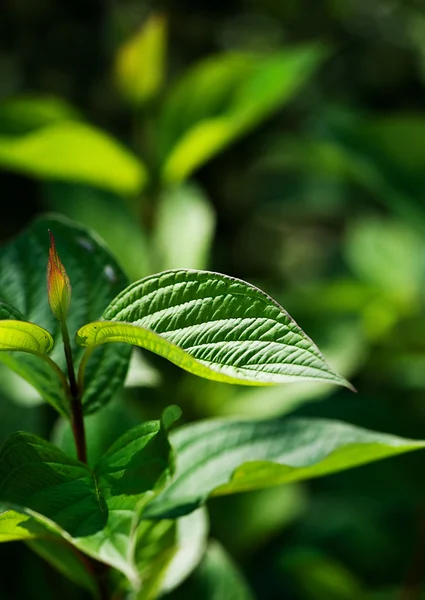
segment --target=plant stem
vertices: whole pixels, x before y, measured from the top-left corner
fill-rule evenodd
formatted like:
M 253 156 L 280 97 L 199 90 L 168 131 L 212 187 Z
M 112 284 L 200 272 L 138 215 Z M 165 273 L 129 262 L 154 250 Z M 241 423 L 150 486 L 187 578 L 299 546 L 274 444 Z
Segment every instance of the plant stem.
M 83 463 L 87 463 L 87 453 L 82 403 L 81 400 L 81 389 L 78 385 L 75 373 L 72 351 L 68 329 L 65 321 L 61 322 L 61 332 L 63 340 L 67 367 L 71 400 L 71 405 L 72 429 L 76 447 L 78 459 Z

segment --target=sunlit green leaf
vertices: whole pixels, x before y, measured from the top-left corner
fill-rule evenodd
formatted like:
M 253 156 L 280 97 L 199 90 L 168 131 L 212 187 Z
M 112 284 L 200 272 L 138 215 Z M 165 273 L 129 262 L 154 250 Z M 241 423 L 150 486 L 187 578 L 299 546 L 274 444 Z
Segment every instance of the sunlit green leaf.
M 146 171 L 141 162 L 118 142 L 103 132 L 90 125 L 71 121 L 64 121 L 44 126 L 21 136 L 0 136 L 0 167 L 46 179 L 58 179 L 84 182 L 116 191 L 123 194 L 138 194 L 146 180 Z
M 199 187 L 192 184 L 166 190 L 161 197 L 156 218 L 155 238 L 154 239 L 159 270 L 182 268 L 202 269 L 206 268 L 215 225 L 215 217 L 213 209 L 209 201 Z
M 69 314 L 68 324 L 70 331 L 75 331 L 84 323 L 100 316 L 107 305 L 126 284 L 126 280 L 117 263 L 99 239 L 89 229 L 62 218 L 51 216 L 39 219 L 26 231 L 8 245 L 0 249 L 0 299 L 18 311 L 17 316 L 34 323 L 51 333 L 56 344 L 50 356 L 62 369 L 66 370 L 64 353 L 58 323 L 51 312 L 47 299 L 46 272 L 49 244 L 48 228 L 53 231 L 61 258 L 68 272 L 74 292 Z M 106 403 L 123 383 L 130 358 L 131 350 L 124 345 L 104 348 L 93 354 L 86 373 L 86 387 L 83 399 L 86 411 L 91 412 Z M 28 354 L 0 352 L 0 361 L 7 365 L 33 385 L 42 397 L 66 416 L 67 404 L 62 383 L 53 370 L 38 357 Z M 73 345 L 74 358 L 77 365 L 83 352 L 80 347 Z M 24 321 L 14 321 L 15 325 Z
M 54 346 L 54 342 L 50 333 L 37 325 L 25 321 L 13 320 L 0 320 L 0 350 L 29 352 L 35 354 L 46 354 L 50 352 Z
M 152 14 L 135 35 L 120 47 L 116 56 L 115 69 L 115 78 L 118 89 L 132 103 L 137 105 L 151 99 L 158 93 L 163 83 L 165 67 L 166 37 L 167 30 L 165 16 L 158 14 Z
M 350 385 L 329 367 L 318 349 L 284 310 L 261 290 L 243 281 L 208 271 L 175 270 L 148 277 L 130 286 L 117 296 L 103 314 L 103 320 L 83 326 L 77 333 L 77 343 L 91 348 L 110 342 L 124 342 L 141 346 L 164 357 L 181 367 L 199 376 L 224 382 L 260 385 L 307 379 Z
M 186 514 L 204 503 L 210 495 L 227 494 L 321 476 L 398 454 L 425 447 L 425 442 L 405 439 L 390 435 L 378 433 L 355 427 L 341 422 L 318 419 L 297 419 L 293 418 L 261 421 L 210 420 L 178 428 L 171 436 L 171 441 L 176 453 L 176 471 L 173 480 L 163 492 L 148 505 L 144 514 L 147 518 L 160 518 Z
M 307 46 L 298 48 L 289 48 L 268 56 L 229 54 L 213 57 L 198 65 L 176 84 L 165 103 L 159 124 L 159 135 L 164 179 L 168 182 L 178 182 L 184 180 L 195 170 L 236 139 L 252 129 L 286 103 L 312 75 L 324 58 L 324 49 L 317 46 Z

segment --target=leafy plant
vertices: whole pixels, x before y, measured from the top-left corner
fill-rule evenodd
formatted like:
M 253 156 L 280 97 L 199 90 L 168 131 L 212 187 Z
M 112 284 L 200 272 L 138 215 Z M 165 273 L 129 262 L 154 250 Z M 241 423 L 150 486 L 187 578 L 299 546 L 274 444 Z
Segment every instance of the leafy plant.
M 114 438 L 98 429 L 89 414 L 107 410 L 107 405 L 123 384 L 130 358 L 131 344 L 149 350 L 195 375 L 222 382 L 256 386 L 308 380 L 352 387 L 330 367 L 317 347 L 280 305 L 253 285 L 231 277 L 206 271 L 177 269 L 151 275 L 126 287 L 125 278 L 114 258 L 93 232 L 64 218 L 50 216 L 41 218 L 0 253 L 0 360 L 29 382 L 69 425 L 75 444 L 75 457 L 64 442 L 61 447 L 30 433 L 20 432 L 8 436 L 0 451 L 0 541 L 22 540 L 61 572 L 100 599 L 128 597 L 140 600 L 158 597 L 176 587 L 198 566 L 206 550 L 207 528 L 205 505 L 211 495 L 231 494 L 319 476 L 424 447 L 425 443 L 369 431 L 334 420 L 284 418 L 267 420 L 213 419 L 170 429 L 182 414 L 176 406 L 169 406 L 158 420 L 139 423 Z M 227 574 L 221 585 L 235 585 L 241 598 L 250 594 L 224 552 L 212 544 L 201 567 L 211 585 L 217 565 Z M 93 437 L 101 436 L 97 452 L 93 452 Z M 213 587 L 207 597 L 218 597 L 221 592 Z M 47 262 L 47 297 L 44 289 Z

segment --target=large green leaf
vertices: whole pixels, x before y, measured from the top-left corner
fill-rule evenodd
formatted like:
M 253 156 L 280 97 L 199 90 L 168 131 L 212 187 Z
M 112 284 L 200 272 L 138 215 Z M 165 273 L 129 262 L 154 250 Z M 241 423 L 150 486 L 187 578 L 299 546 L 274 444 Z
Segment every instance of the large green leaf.
M 172 435 L 171 440 L 176 453 L 176 470 L 174 478 L 167 488 L 147 506 L 144 515 L 148 518 L 162 518 L 187 514 L 205 502 L 209 496 L 239 492 L 325 475 L 394 455 L 425 447 L 425 442 L 406 439 L 395 436 L 373 432 L 336 421 L 317 419 L 297 419 L 293 418 L 260 421 L 212 420 L 185 426 L 176 430 Z
M 68 325 L 71 331 L 75 331 L 83 324 L 101 315 L 105 307 L 125 285 L 126 280 L 117 263 L 94 233 L 86 228 L 63 218 L 51 216 L 38 220 L 22 235 L 0 250 L 0 298 L 3 302 L 2 306 L 5 311 L 5 303 L 16 308 L 15 315 L 37 324 L 52 334 L 56 344 L 50 356 L 65 370 L 65 359 L 58 324 L 51 312 L 47 301 L 46 280 L 46 271 L 49 243 L 48 228 L 54 233 L 59 253 L 69 275 L 73 289 Z M 131 350 L 124 345 L 103 348 L 94 354 L 87 368 L 86 387 L 83 400 L 87 412 L 92 412 L 107 402 L 124 381 Z M 63 414 L 67 414 L 67 406 L 61 381 L 48 365 L 39 358 L 28 354 L 0 352 L 0 360 L 9 366 L 33 385 L 44 399 L 48 401 Z M 72 348 L 77 365 L 83 350 L 74 344 Z
M 67 120 L 50 124 L 18 136 L 0 136 L 0 167 L 45 179 L 58 179 L 85 182 L 116 191 L 123 194 L 138 194 L 145 183 L 147 176 L 145 168 L 138 158 L 133 155 L 117 141 L 95 127 L 79 122 Z
M 222 382 L 261 385 L 308 379 L 347 385 L 346 381 L 329 367 L 318 349 L 282 307 L 258 288 L 240 280 L 207 271 L 175 270 L 148 277 L 130 286 L 117 296 L 103 314 L 103 320 L 83 326 L 77 334 L 77 343 L 92 348 L 110 342 L 125 342 L 141 346 L 158 354 L 194 374 Z
M 198 65 L 176 84 L 165 103 L 159 123 L 159 137 L 164 179 L 168 182 L 178 182 L 184 180 L 196 169 L 240 136 L 249 131 L 288 101 L 311 76 L 324 57 L 323 49 L 317 46 L 307 46 L 298 48 L 290 48 L 268 56 L 232 53 L 213 57 Z

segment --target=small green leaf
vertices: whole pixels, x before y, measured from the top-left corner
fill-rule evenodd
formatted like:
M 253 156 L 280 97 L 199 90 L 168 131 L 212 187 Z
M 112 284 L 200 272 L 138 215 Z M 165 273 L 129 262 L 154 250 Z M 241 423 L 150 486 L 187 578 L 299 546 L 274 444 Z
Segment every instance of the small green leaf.
M 198 65 L 176 84 L 165 103 L 159 123 L 159 135 L 164 181 L 176 183 L 183 181 L 195 170 L 235 140 L 251 130 L 286 103 L 312 75 L 324 58 L 324 49 L 317 46 L 306 46 L 298 48 L 289 48 L 268 56 L 230 53 L 213 57 Z
M 2 314 L 10 313 L 9 319 L 19 317 L 22 321 L 29 321 L 50 332 L 56 344 L 50 356 L 64 372 L 66 368 L 64 353 L 58 323 L 49 308 L 46 290 L 46 270 L 49 252 L 49 242 L 48 229 L 54 231 L 59 254 L 64 263 L 75 292 L 69 312 L 68 323 L 70 331 L 77 331 L 82 324 L 100 316 L 105 307 L 128 282 L 117 263 L 97 236 L 87 228 L 66 219 L 52 216 L 34 221 L 30 228 L 8 245 L 0 249 L 0 293 Z M 85 389 L 83 399 L 86 412 L 92 412 L 109 401 L 117 389 L 123 384 L 130 357 L 131 350 L 124 345 L 100 349 L 93 355 L 87 368 Z M 34 355 L 0 352 L 0 360 L 33 385 L 44 399 L 52 404 L 63 416 L 67 416 L 67 401 L 61 381 L 48 365 Z M 73 343 L 73 355 L 77 365 L 81 359 L 83 350 Z M 11 313 L 10 306 L 16 307 Z
M 53 349 L 54 341 L 50 333 L 37 325 L 25 321 L 15 320 L 0 320 L 0 350 L 17 351 L 29 352 L 35 354 L 47 354 Z
M 115 66 L 115 78 L 117 86 L 123 96 L 136 106 L 152 99 L 159 91 L 163 83 L 165 70 L 166 36 L 167 30 L 165 17 L 159 14 L 153 14 L 146 21 L 139 31 L 120 48 L 117 54 Z
M 187 371 L 206 378 L 229 383 L 242 383 L 248 385 L 261 385 L 308 379 L 345 385 L 350 385 L 329 367 L 318 349 L 281 306 L 259 289 L 243 281 L 219 274 L 203 271 L 175 270 L 148 277 L 130 286 L 117 296 L 103 314 L 103 320 L 83 326 L 77 333 L 77 343 L 91 348 L 110 342 L 124 342 L 141 346 L 166 358 Z
M 425 442 L 406 439 L 395 436 L 373 432 L 336 421 L 317 419 L 288 419 L 284 418 L 261 421 L 211 420 L 189 425 L 177 429 L 170 438 L 176 454 L 176 471 L 172 481 L 165 490 L 145 508 L 144 518 L 170 518 L 189 513 L 204 503 L 210 495 L 219 495 L 251 490 L 325 475 L 402 453 L 425 447 Z
M 58 179 L 85 182 L 115 191 L 122 194 L 138 194 L 145 184 L 147 177 L 145 168 L 138 158 L 107 134 L 89 125 L 73 121 L 64 121 L 44 126 L 21 136 L 0 136 L 0 167 L 46 179 Z

